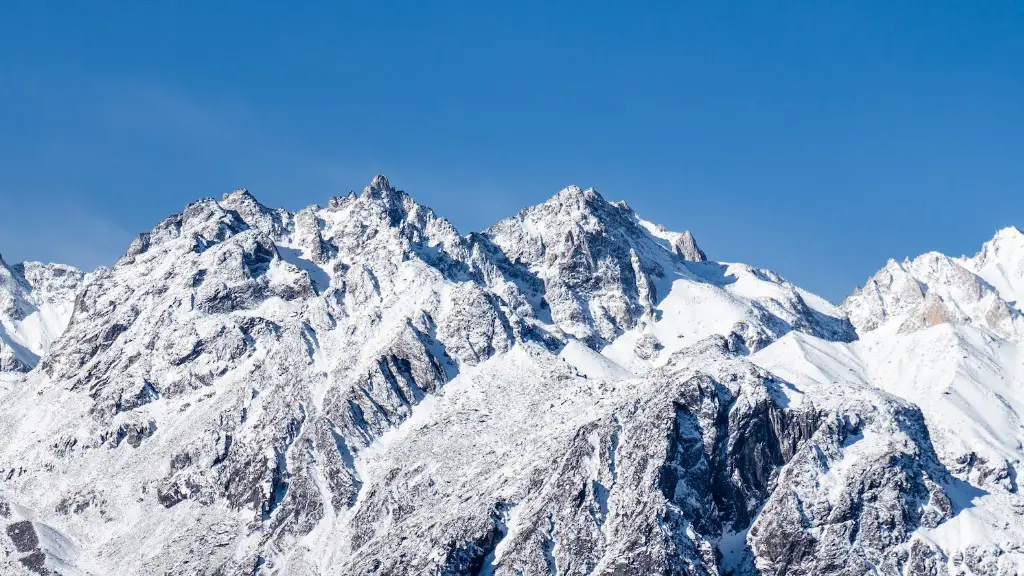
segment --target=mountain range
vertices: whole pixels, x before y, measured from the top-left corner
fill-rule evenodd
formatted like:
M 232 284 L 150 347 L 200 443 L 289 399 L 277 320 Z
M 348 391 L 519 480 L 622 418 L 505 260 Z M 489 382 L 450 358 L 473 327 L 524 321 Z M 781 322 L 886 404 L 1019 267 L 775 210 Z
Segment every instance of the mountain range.
M 378 176 L 362 191 L 297 211 L 265 207 L 245 190 L 194 202 L 137 237 L 114 265 L 85 273 L 60 264 L 0 264 L 0 573 L 68 575 L 647 575 L 995 575 L 1024 574 L 1024 501 L 1017 482 L 1024 451 L 1024 313 L 1024 233 L 1003 228 L 971 258 L 932 253 L 886 265 L 838 306 L 763 268 L 711 260 L 689 232 L 671 232 L 642 218 L 626 204 L 574 186 L 479 233 L 460 234 L 452 224 Z

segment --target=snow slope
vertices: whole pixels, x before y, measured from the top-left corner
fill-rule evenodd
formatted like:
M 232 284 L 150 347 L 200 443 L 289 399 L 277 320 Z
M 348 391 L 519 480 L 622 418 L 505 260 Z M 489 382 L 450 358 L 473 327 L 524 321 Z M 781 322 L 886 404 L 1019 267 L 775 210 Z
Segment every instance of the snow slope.
M 860 340 L 850 343 L 827 342 L 793 333 L 751 356 L 754 362 L 795 384 L 807 398 L 821 397 L 814 389 L 824 387 L 868 386 L 889 392 L 921 407 L 940 461 L 957 477 L 985 493 L 953 520 L 921 534 L 945 550 L 953 573 L 971 558 L 982 563 L 976 573 L 1000 569 L 1004 573 L 1024 573 L 1024 557 L 1018 543 L 1024 542 L 1024 500 L 1019 495 L 1018 477 L 1024 457 L 1024 351 L 1021 347 L 1021 315 L 1016 303 L 1016 287 L 1020 285 L 1024 238 L 1017 229 L 1004 229 L 985 245 L 976 257 L 955 259 L 932 253 L 898 264 L 892 261 L 843 304 L 860 331 Z

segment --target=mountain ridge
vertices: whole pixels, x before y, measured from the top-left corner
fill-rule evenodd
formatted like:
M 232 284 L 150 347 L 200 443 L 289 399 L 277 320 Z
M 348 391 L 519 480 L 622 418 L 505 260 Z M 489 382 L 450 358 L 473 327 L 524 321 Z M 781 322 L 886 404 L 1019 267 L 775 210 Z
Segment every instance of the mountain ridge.
M 885 276 L 840 308 L 764 269 L 709 261 L 689 233 L 669 233 L 592 190 L 572 187 L 481 232 L 465 234 L 380 176 L 362 191 L 292 212 L 263 206 L 246 189 L 194 202 L 135 239 L 116 264 L 83 277 L 67 327 L 30 372 L 5 375 L 0 406 L 0 504 L 4 571 L 72 574 L 288 574 L 675 573 L 698 574 L 862 573 L 947 574 L 965 567 L 1013 571 L 1024 559 L 1006 540 L 952 540 L 949 528 L 979 521 L 1009 541 L 1022 534 L 1015 480 L 1020 448 L 998 438 L 1017 438 L 1015 323 L 988 311 L 1014 308 L 965 265 L 1015 287 L 1014 252 L 1001 243 L 970 264 L 936 258 L 893 271 L 920 299 L 896 299 Z M 988 371 L 951 380 L 954 401 L 924 385 L 935 380 L 928 371 L 878 371 L 890 353 L 905 359 L 943 350 L 949 338 Z M 970 412 L 988 393 L 1006 399 L 989 429 Z M 975 431 L 958 442 L 943 424 L 949 414 Z M 952 368 L 954 374 L 975 374 L 974 363 Z M 932 273 L 928 291 L 913 276 Z

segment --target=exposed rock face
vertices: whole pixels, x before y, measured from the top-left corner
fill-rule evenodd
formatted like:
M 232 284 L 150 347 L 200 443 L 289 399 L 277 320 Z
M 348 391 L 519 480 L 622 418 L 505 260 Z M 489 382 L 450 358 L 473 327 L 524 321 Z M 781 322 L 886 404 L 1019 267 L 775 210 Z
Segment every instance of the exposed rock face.
M 857 390 L 849 398 L 793 409 L 783 407 L 786 384 L 733 355 L 727 339 L 713 338 L 676 354 L 666 366 L 641 379 L 598 384 L 605 401 L 591 414 L 579 413 L 586 386 L 570 381 L 552 390 L 528 388 L 530 405 L 515 408 L 513 419 L 501 412 L 521 391 L 515 376 L 536 377 L 549 371 L 541 354 L 515 360 L 515 367 L 490 365 L 473 377 L 487 383 L 487 397 L 463 407 L 479 415 L 470 423 L 458 414 L 462 397 L 449 392 L 416 427 L 391 440 L 387 454 L 367 463 L 372 481 L 336 551 L 343 573 L 379 572 L 460 573 L 490 564 L 495 574 L 599 574 L 844 573 L 860 573 L 871 563 L 889 562 L 894 573 L 931 574 L 943 572 L 908 570 L 910 551 L 925 546 L 913 534 L 920 526 L 935 526 L 955 513 L 946 492 L 952 479 L 935 457 L 917 409 L 870 389 Z M 538 424 L 519 420 L 539 403 L 559 407 L 538 419 L 551 446 L 538 451 L 528 430 Z M 730 535 L 750 529 L 749 548 L 722 550 Z M 453 445 L 442 438 L 454 430 L 473 441 Z M 508 436 L 523 439 L 523 448 L 503 445 Z M 405 465 L 412 457 L 420 464 L 411 468 Z
M 673 241 L 673 248 L 674 252 L 689 261 L 696 262 L 706 262 L 707 258 L 703 251 L 698 247 L 696 242 L 692 235 L 689 231 L 684 231 Z
M 524 265 L 544 283 L 545 307 L 549 308 L 552 320 L 567 332 L 596 346 L 606 343 L 635 325 L 642 318 L 651 316 L 658 297 L 654 281 L 667 275 L 662 259 L 665 251 L 636 223 L 630 209 L 608 203 L 594 190 L 569 187 L 544 204 L 525 210 L 517 216 L 503 221 L 490 228 L 485 234 L 513 263 Z
M 365 190 L 296 212 L 267 208 L 245 190 L 195 202 L 136 239 L 116 265 L 64 286 L 75 305 L 70 322 L 31 372 L 0 392 L 0 572 L 83 574 L 862 574 L 946 574 L 952 566 L 1009 566 L 982 546 L 951 551 L 925 532 L 942 528 L 978 497 L 967 478 L 936 453 L 925 419 L 914 405 L 862 382 L 790 382 L 749 360 L 797 337 L 843 347 L 858 336 L 842 311 L 766 270 L 707 261 L 689 233 L 667 233 L 593 191 L 574 187 L 479 234 L 461 235 L 447 222 L 378 175 Z M 947 312 L 928 312 L 929 321 L 945 320 Z M 23 271 L 18 286 L 36 286 Z

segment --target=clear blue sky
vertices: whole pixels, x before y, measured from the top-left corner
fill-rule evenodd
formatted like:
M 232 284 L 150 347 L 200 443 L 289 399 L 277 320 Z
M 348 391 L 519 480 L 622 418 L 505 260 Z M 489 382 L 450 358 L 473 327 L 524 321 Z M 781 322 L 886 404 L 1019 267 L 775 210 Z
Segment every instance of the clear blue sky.
M 8 260 L 35 259 L 63 261 L 88 268 L 115 260 L 133 236 L 198 197 L 247 187 L 266 204 L 296 209 L 363 186 L 379 171 L 467 232 L 480 229 L 573 183 L 596 188 L 609 199 L 625 199 L 643 216 L 674 229 L 690 228 L 710 257 L 772 268 L 810 289 L 837 301 L 887 260 L 931 250 L 970 254 L 999 227 L 1024 222 L 1024 2 L 649 2 L 627 7 L 625 2 L 307 2 L 285 10 L 280 2 L 64 2 L 8 0 L 0 4 L 0 250 Z

